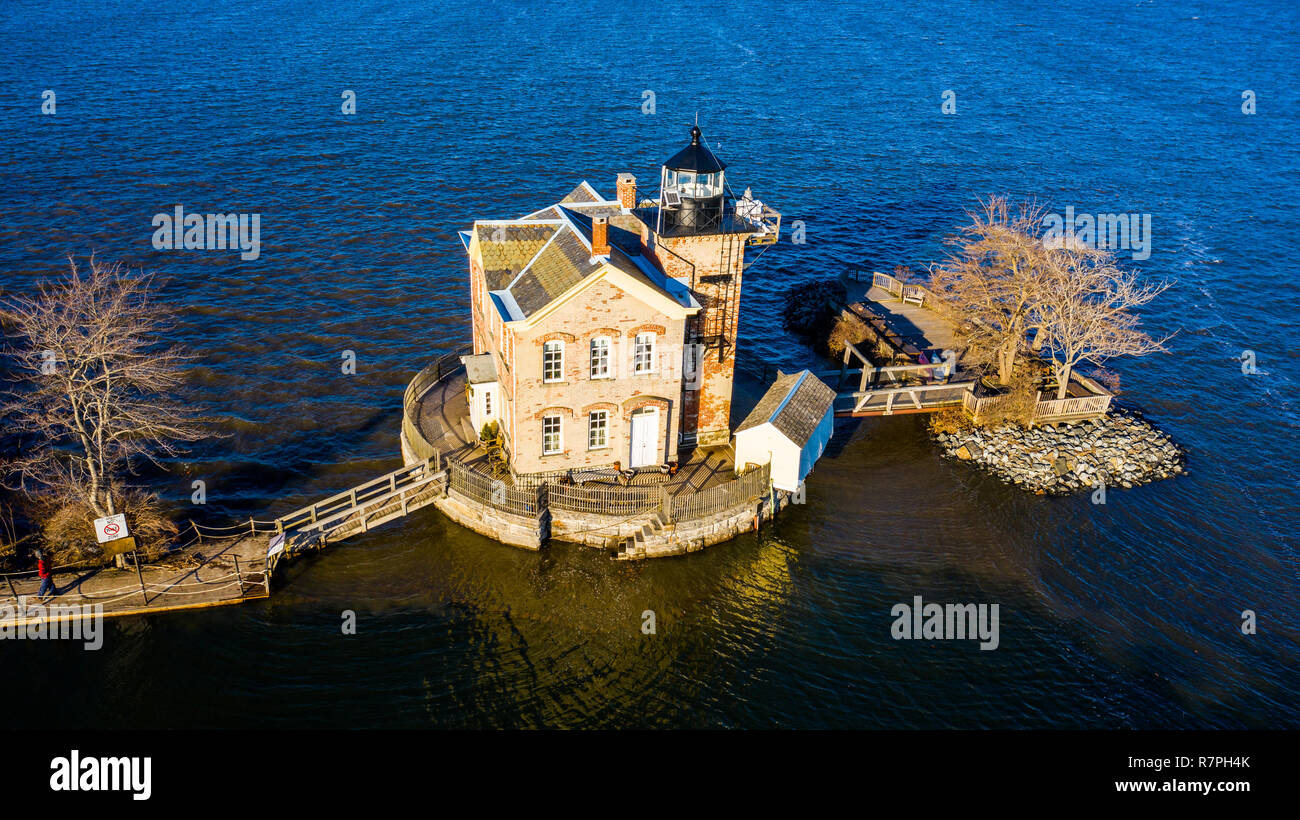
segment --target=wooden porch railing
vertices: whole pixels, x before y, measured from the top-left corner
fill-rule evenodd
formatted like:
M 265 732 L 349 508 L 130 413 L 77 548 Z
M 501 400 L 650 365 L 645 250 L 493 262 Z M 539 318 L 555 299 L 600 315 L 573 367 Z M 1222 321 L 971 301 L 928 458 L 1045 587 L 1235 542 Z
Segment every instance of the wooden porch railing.
M 970 381 L 955 383 L 921 384 L 854 392 L 850 394 L 840 394 L 839 399 L 849 398 L 853 403 L 846 411 L 852 414 L 862 414 L 879 412 L 883 415 L 889 415 L 899 410 L 922 410 L 963 404 L 975 383 Z
M 1061 399 L 1039 400 L 1035 407 L 1033 423 L 1045 423 L 1061 419 L 1075 417 L 1100 416 L 1107 412 L 1113 398 L 1108 392 L 1095 395 Z M 1006 401 L 1008 397 L 1000 395 L 977 397 L 972 393 L 963 396 L 962 407 L 977 421 L 984 415 L 995 410 L 998 405 Z

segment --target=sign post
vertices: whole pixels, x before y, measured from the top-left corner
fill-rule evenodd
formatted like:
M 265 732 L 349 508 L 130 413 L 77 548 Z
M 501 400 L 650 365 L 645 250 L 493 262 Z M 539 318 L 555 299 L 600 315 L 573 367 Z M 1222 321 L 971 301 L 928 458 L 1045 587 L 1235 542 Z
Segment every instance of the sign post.
M 141 589 L 144 602 L 147 606 L 148 602 L 147 592 L 143 578 L 138 554 L 132 549 L 132 553 L 137 574 Z

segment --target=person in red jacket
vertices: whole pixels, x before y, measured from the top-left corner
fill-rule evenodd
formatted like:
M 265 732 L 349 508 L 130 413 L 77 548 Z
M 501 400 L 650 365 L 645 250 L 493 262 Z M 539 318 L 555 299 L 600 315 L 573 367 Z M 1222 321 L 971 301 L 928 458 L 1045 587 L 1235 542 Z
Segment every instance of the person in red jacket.
M 56 588 L 53 579 L 51 562 L 43 551 L 37 551 L 37 568 L 38 576 L 41 580 L 41 585 L 38 594 L 42 601 L 56 594 Z

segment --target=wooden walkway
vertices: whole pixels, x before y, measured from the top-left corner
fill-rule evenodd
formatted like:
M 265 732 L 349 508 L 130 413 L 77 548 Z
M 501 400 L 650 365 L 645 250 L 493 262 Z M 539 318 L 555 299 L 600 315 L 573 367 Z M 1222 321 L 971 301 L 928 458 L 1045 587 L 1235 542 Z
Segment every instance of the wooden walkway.
M 417 398 L 421 405 L 413 414 L 421 433 L 431 439 L 435 448 L 428 460 L 404 467 L 270 521 L 254 520 L 222 530 L 191 524 L 193 538 L 155 563 L 124 568 L 73 566 L 55 568 L 56 593 L 43 606 L 37 596 L 40 583 L 34 572 L 0 574 L 0 626 L 15 628 L 38 622 L 52 623 L 91 617 L 117 617 L 230 605 L 270 596 L 270 580 L 279 561 L 360 534 L 429 505 L 447 493 L 449 474 L 443 455 L 473 461 L 477 444 L 460 421 L 469 416 L 464 397 L 464 372 L 436 381 Z M 638 485 L 645 481 L 666 486 L 670 499 L 686 499 L 728 483 L 733 477 L 733 456 L 729 446 L 718 448 L 697 448 L 673 478 L 638 476 L 630 483 Z M 603 479 L 594 478 L 589 489 L 598 490 Z M 627 485 L 611 480 L 610 487 Z
M 913 413 L 931 413 L 947 407 L 962 406 L 964 397 L 976 385 L 974 375 L 959 371 L 956 336 L 950 322 L 924 304 L 929 295 L 921 285 L 906 285 L 890 275 L 876 274 L 842 276 L 847 296 L 846 310 L 864 322 L 872 335 L 868 338 L 877 353 L 884 356 L 891 364 L 877 367 L 857 345 L 847 343 L 841 369 L 817 375 L 836 384 L 835 416 L 841 417 L 866 417 Z M 850 368 L 856 358 L 857 368 Z
M 267 523 L 254 520 L 222 531 L 191 524 L 194 539 L 156 562 L 126 568 L 82 567 L 55 568 L 56 594 L 42 606 L 37 596 L 40 582 L 33 572 L 0 575 L 0 625 L 12 628 L 38 622 L 54 623 L 91 617 L 119 617 L 235 604 L 270 596 L 270 578 L 281 559 L 359 534 L 430 504 L 445 492 L 446 474 L 435 460 L 404 467 Z
M 447 481 L 447 472 L 441 467 L 439 455 L 435 455 L 427 461 L 404 467 L 276 519 L 272 526 L 277 536 L 282 535 L 285 553 L 291 555 L 310 549 L 320 549 L 325 545 L 362 533 L 428 505 L 444 494 Z
M 40 621 L 51 623 L 78 620 L 89 616 L 116 617 L 237 604 L 249 600 L 265 598 L 270 594 L 266 555 L 267 535 L 250 524 L 240 533 L 212 536 L 197 536 L 194 542 L 173 552 L 157 563 L 125 568 L 55 568 L 56 595 L 37 611 L 39 582 L 34 573 L 8 574 L 0 582 L 0 623 L 19 628 Z

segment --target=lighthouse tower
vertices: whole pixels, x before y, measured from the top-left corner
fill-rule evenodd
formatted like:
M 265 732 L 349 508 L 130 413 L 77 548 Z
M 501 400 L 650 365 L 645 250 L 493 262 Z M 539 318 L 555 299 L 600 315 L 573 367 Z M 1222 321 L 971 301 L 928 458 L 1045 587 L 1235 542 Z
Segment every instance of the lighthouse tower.
M 688 386 L 682 394 L 682 444 L 706 446 L 725 444 L 730 440 L 729 422 L 742 285 L 746 270 L 779 236 L 780 214 L 745 194 L 737 200 L 727 182 L 727 166 L 712 153 L 697 126 L 691 128 L 689 144 L 662 165 L 658 201 L 644 201 L 633 211 L 646 227 L 642 233 L 647 252 L 665 273 L 690 288 L 702 308 L 688 329 L 688 352 L 685 368 Z M 746 249 L 761 246 L 747 263 Z

